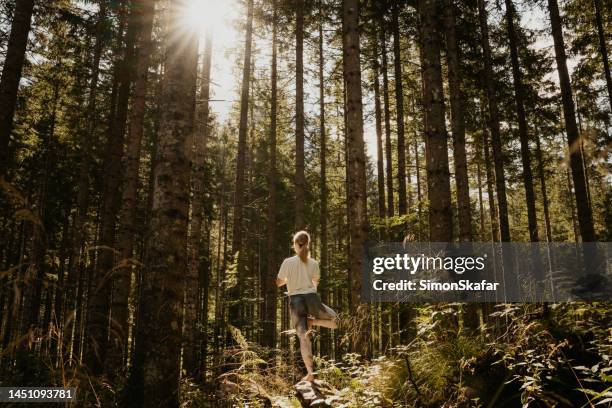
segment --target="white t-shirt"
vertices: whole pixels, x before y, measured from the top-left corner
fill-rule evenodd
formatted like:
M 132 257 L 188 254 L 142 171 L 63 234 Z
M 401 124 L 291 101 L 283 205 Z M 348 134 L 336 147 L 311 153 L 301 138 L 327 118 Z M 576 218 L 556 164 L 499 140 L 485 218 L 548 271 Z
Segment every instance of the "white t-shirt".
M 310 293 L 316 293 L 316 288 L 312 281 L 314 280 L 318 281 L 320 277 L 319 263 L 315 260 L 308 257 L 307 263 L 301 261 L 300 257 L 296 255 L 285 259 L 282 264 L 278 275 L 278 279 L 287 280 L 287 290 L 289 295 L 305 294 Z

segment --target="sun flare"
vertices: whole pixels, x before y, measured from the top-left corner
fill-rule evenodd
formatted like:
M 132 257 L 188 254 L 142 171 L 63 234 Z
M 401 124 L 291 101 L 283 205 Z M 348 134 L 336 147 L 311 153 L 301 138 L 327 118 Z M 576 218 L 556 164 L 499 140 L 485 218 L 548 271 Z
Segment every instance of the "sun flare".
M 184 4 L 182 13 L 182 18 L 185 24 L 189 27 L 197 30 L 201 33 L 208 31 L 223 31 L 228 24 L 228 20 L 235 15 L 236 5 L 233 0 L 184 0 Z

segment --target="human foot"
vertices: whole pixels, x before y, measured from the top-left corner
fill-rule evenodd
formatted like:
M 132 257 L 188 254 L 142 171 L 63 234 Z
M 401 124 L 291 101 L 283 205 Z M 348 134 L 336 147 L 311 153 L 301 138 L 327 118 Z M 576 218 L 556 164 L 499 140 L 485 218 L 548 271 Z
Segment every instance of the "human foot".
M 314 376 L 313 374 L 309 374 L 305 376 L 302 380 L 302 381 L 313 382 L 314 380 Z

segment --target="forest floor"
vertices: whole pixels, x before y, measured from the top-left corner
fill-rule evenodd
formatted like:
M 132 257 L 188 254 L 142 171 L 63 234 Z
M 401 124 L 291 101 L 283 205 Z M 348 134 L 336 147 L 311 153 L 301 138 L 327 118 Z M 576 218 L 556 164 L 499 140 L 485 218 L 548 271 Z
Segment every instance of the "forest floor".
M 609 324 L 612 319 L 612 309 L 608 303 L 566 303 L 551 306 L 549 312 L 536 305 L 498 305 L 488 322 L 475 334 L 461 329 L 459 305 L 439 305 L 427 307 L 417 319 L 417 337 L 408 344 L 392 347 L 382 355 L 368 359 L 354 353 L 345 353 L 338 361 L 316 358 L 316 387 L 296 382 L 304 374 L 299 364 L 299 354 L 253 348 L 241 352 L 242 359 L 240 367 L 222 376 L 216 396 L 231 403 L 227 406 L 298 407 L 302 406 L 365 407 L 527 407 L 532 406 L 557 407 L 608 406 L 612 401 L 612 329 Z M 273 365 L 264 361 L 275 353 L 277 357 Z
M 374 356 L 368 358 L 348 351 L 351 339 L 343 338 L 333 346 L 337 360 L 315 357 L 316 380 L 314 386 L 300 381 L 304 374 L 296 339 L 291 336 L 283 347 L 270 349 L 248 341 L 236 330 L 239 340 L 236 347 L 223 349 L 214 357 L 217 365 L 209 366 L 206 382 L 183 379 L 181 386 L 182 407 L 204 408 L 213 407 L 267 407 L 296 408 L 307 406 L 352 408 L 439 407 L 451 408 L 484 407 L 604 407 L 612 404 L 612 309 L 610 303 L 556 303 L 544 309 L 541 305 L 498 304 L 478 331 L 470 332 L 462 327 L 461 304 L 422 305 L 414 319 L 416 334 L 409 343 L 399 344 L 399 336 L 393 335 L 393 347 L 388 347 L 375 336 L 371 338 Z M 121 380 L 112 384 L 101 378 L 77 376 L 68 384 L 62 382 L 62 373 L 52 370 L 36 355 L 32 354 L 18 359 L 19 364 L 4 369 L 0 378 L 0 384 L 53 384 L 76 387 L 81 398 L 75 407 L 117 406 L 117 398 L 124 392 Z

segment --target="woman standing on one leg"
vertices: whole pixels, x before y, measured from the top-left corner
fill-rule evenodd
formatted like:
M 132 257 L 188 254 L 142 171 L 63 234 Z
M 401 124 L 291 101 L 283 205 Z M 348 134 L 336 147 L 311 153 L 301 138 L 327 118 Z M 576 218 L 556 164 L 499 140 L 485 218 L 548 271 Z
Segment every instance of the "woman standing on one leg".
M 309 335 L 309 329 L 314 325 L 335 329 L 337 325 L 337 315 L 335 311 L 322 303 L 317 292 L 317 287 L 320 277 L 319 262 L 309 257 L 309 249 L 310 237 L 306 231 L 300 231 L 293 236 L 293 249 L 297 255 L 285 259 L 282 264 L 276 282 L 278 288 L 287 284 L 287 292 L 290 298 L 289 302 L 291 323 L 299 338 L 301 355 L 307 370 L 307 376 L 302 380 L 309 381 L 314 381 L 312 345 Z

